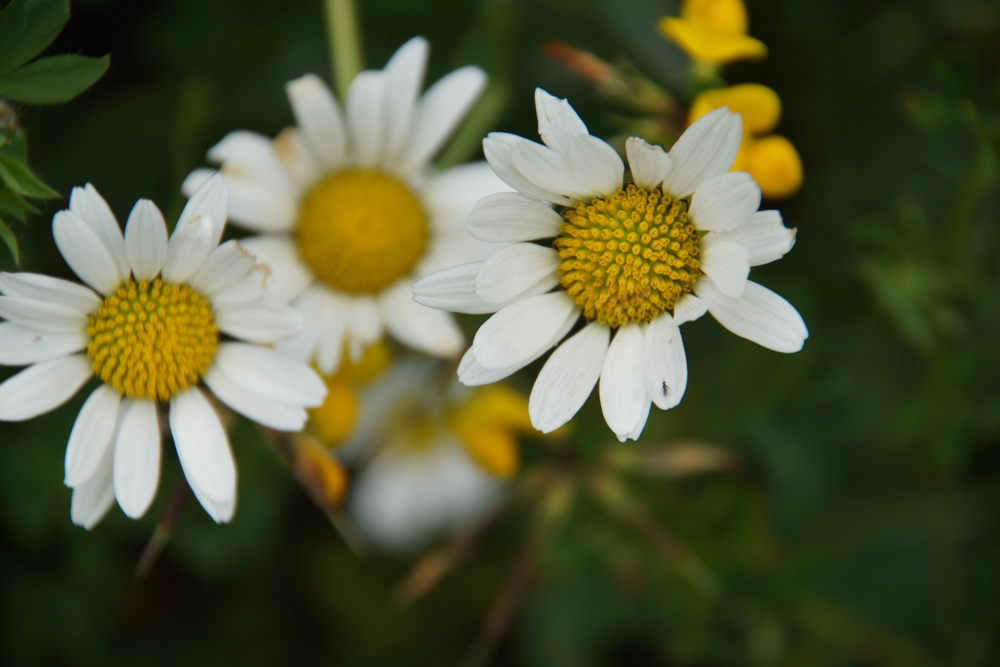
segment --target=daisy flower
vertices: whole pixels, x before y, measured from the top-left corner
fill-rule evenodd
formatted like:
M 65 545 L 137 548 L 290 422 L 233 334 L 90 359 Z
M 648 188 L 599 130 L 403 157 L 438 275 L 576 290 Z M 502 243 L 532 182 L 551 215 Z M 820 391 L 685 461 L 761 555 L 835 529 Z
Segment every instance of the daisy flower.
M 289 306 L 265 295 L 270 271 L 233 240 L 219 245 L 225 221 L 228 191 L 221 177 L 209 179 L 187 204 L 169 240 L 163 215 L 151 201 L 139 199 L 128 218 L 124 235 L 107 203 L 92 185 L 73 189 L 69 207 L 53 217 L 53 237 L 65 261 L 86 285 L 33 273 L 0 273 L 0 364 L 28 367 L 0 384 L 0 420 L 21 421 L 41 415 L 65 403 L 93 376 L 102 381 L 82 406 L 70 435 L 65 458 L 65 484 L 72 488 L 71 520 L 89 529 L 105 515 L 115 499 L 128 517 L 140 518 L 151 505 L 160 479 L 162 411 L 169 427 L 186 480 L 203 507 L 218 522 L 230 521 L 236 504 L 236 469 L 224 427 L 202 388 L 201 383 L 226 405 L 260 424 L 280 430 L 299 431 L 308 417 L 305 408 L 320 405 L 326 392 L 322 381 L 310 367 L 259 345 L 221 339 L 222 334 L 251 343 L 274 343 L 301 330 L 302 316 Z
M 456 356 L 464 347 L 464 338 L 451 315 L 413 303 L 409 284 L 430 272 L 456 263 L 484 258 L 496 248 L 469 237 L 463 224 L 471 207 L 482 196 L 507 189 L 484 162 L 433 173 L 428 165 L 486 86 L 486 75 L 477 67 L 464 67 L 449 74 L 419 96 L 430 46 L 418 36 L 401 47 L 381 71 L 363 71 L 352 81 L 343 112 L 329 87 L 312 74 L 287 83 L 286 90 L 298 125 L 272 140 L 250 132 L 232 132 L 208 152 L 209 160 L 221 164 L 220 172 L 231 186 L 229 220 L 260 235 L 240 241 L 273 269 L 276 293 L 294 304 L 305 316 L 305 330 L 278 348 L 297 359 L 312 360 L 325 375 L 337 370 L 344 345 L 356 361 L 367 346 L 381 339 L 384 330 L 409 347 L 436 356 Z M 189 193 L 213 172 L 205 169 L 191 173 L 183 188 Z
M 662 410 L 677 406 L 687 386 L 687 365 L 678 325 L 710 312 L 726 329 L 780 353 L 799 351 L 808 333 L 799 313 L 782 297 L 747 279 L 750 267 L 779 259 L 793 246 L 795 231 L 785 228 L 777 211 L 758 211 L 761 191 L 749 174 L 729 171 L 741 144 L 741 117 L 723 108 L 704 115 L 680 137 L 669 154 L 635 137 L 627 141 L 627 154 L 634 183 L 623 186 L 623 162 L 612 147 L 592 135 L 568 103 L 538 89 L 535 95 L 540 134 L 545 145 L 504 133 L 491 133 L 484 141 L 485 156 L 497 174 L 518 192 L 494 194 L 477 203 L 468 220 L 469 233 L 483 240 L 512 243 L 484 261 L 457 266 L 432 275 L 413 285 L 416 302 L 463 313 L 496 313 L 481 326 L 459 367 L 459 378 L 467 385 L 486 384 L 508 376 L 541 356 L 575 329 L 582 314 L 585 325 L 558 347 L 545 363 L 533 387 L 529 405 L 532 424 L 545 433 L 560 427 L 578 411 L 600 378 L 600 398 L 605 420 L 620 440 L 639 437 L 653 402 Z M 555 237 L 550 246 L 530 242 Z
M 442 382 L 440 364 L 430 360 L 402 359 L 366 395 L 356 431 L 341 452 L 346 460 L 360 469 L 355 478 L 347 509 L 366 538 L 385 551 L 409 552 L 419 548 L 436 535 L 460 530 L 475 522 L 496 505 L 510 479 L 519 468 L 518 434 L 532 432 L 525 397 L 502 385 L 469 389 L 452 380 Z

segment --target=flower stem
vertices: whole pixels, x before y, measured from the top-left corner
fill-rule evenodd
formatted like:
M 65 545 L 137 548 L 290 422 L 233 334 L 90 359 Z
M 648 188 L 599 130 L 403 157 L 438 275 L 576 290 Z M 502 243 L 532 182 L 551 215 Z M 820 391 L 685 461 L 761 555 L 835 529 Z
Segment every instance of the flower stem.
M 136 580 L 141 581 L 146 579 L 171 538 L 173 531 L 182 509 L 190 493 L 190 488 L 185 479 L 182 475 L 175 488 L 166 508 L 160 518 L 149 541 L 135 567 L 134 574 Z
M 363 61 L 360 31 L 355 0 L 324 0 L 326 24 L 331 56 L 331 69 L 339 99 L 344 102 L 349 87 L 356 74 L 363 69 Z

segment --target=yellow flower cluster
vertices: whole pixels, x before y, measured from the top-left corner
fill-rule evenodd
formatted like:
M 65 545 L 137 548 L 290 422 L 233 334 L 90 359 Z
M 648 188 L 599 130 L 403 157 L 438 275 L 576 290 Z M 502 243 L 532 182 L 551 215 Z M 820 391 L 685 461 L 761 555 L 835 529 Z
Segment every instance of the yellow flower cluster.
M 744 59 L 758 59 L 767 56 L 767 47 L 761 42 L 749 36 L 747 15 L 742 0 L 683 0 L 680 17 L 665 17 L 660 21 L 659 28 L 664 35 L 672 40 L 695 61 L 717 66 Z

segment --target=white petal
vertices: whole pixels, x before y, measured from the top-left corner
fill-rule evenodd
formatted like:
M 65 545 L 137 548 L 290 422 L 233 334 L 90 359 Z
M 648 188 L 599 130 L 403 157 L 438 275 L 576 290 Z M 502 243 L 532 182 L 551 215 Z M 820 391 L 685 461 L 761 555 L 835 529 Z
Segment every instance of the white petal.
M 264 295 L 273 279 L 269 269 L 265 266 L 256 266 L 235 283 L 215 292 L 210 296 L 214 307 L 220 309 L 243 305 L 260 298 Z
M 74 524 L 89 530 L 95 526 L 106 514 L 113 504 L 115 499 L 112 477 L 113 459 L 113 447 L 107 447 L 97 469 L 90 479 L 73 489 L 71 504 L 71 519 Z
M 214 222 L 205 215 L 200 215 L 178 223 L 168 241 L 166 258 L 161 274 L 164 281 L 175 284 L 188 281 L 199 269 L 216 246 Z
M 221 237 L 227 218 L 227 213 L 229 206 L 229 189 L 223 178 L 219 173 L 207 179 L 198 187 L 185 206 L 179 218 L 175 231 L 191 220 L 201 215 L 207 216 L 212 225 L 211 248 L 217 246 Z
M 75 421 L 68 442 L 65 458 L 65 473 L 64 484 L 70 487 L 76 487 L 88 481 L 94 476 L 110 445 L 116 430 L 121 395 L 109 385 L 101 384 L 86 400 Z
M 515 167 L 512 148 L 515 144 L 524 139 L 508 133 L 492 132 L 483 140 L 483 148 L 486 159 L 498 177 L 511 187 L 528 197 L 542 201 L 549 201 L 556 204 L 567 205 L 571 203 L 570 198 L 560 193 L 546 190 L 527 178 Z
M 237 498 L 235 493 L 228 501 L 219 503 L 214 501 L 202 494 L 200 490 L 196 487 L 191 488 L 196 498 L 203 508 L 216 523 L 230 523 L 235 512 Z
M 474 205 L 484 197 L 502 192 L 508 192 L 512 189 L 497 177 L 487 162 L 481 161 L 450 168 L 430 175 L 420 189 L 420 198 L 427 211 L 435 229 L 464 229 L 467 218 Z
M 221 172 L 228 180 L 239 179 L 254 182 L 261 188 L 271 191 L 275 196 L 288 198 L 298 196 L 299 187 L 292 182 L 274 150 L 272 140 L 257 133 L 245 131 L 236 131 L 230 133 L 208 151 L 207 158 L 212 162 L 222 164 Z M 230 192 L 230 211 L 234 207 L 233 196 Z
M 465 336 L 450 314 L 429 308 L 414 302 L 409 282 L 405 280 L 399 282 L 379 295 L 379 308 L 386 327 L 392 336 L 409 347 L 428 354 L 441 357 L 452 357 L 457 355 L 465 346 Z
M 498 369 L 492 369 L 486 368 L 479 364 L 472 349 L 467 350 L 458 368 L 458 379 L 467 386 L 480 386 L 493 383 L 508 377 L 522 368 L 535 361 L 548 351 L 548 346 L 533 356 L 518 363 L 510 366 Z
M 262 425 L 282 431 L 301 431 L 307 419 L 307 412 L 302 408 L 283 405 L 260 397 L 244 388 L 231 378 L 217 365 L 212 365 L 203 378 L 204 383 L 209 387 L 214 395 L 235 411 Z
M 476 280 L 476 292 L 487 303 L 501 303 L 518 297 L 534 286 L 544 282 L 546 290 L 553 288 L 560 282 L 557 270 L 560 263 L 558 251 L 530 243 L 519 243 L 502 248 L 485 261 Z
M 279 134 L 271 143 L 271 150 L 282 169 L 286 173 L 292 187 L 300 194 L 314 184 L 319 181 L 325 171 L 317 162 L 315 155 L 309 150 L 298 128 L 289 127 L 282 130 Z
M 256 257 L 256 261 L 269 267 L 274 280 L 269 286 L 267 294 L 269 298 L 281 301 L 288 301 L 298 296 L 315 279 L 300 257 L 296 243 L 292 238 L 282 235 L 248 237 L 240 241 L 241 245 Z
M 317 366 L 322 373 L 329 375 L 338 368 L 342 351 L 348 305 L 347 300 L 318 284 L 307 289 L 293 302 L 293 306 L 302 313 L 305 321 L 303 331 L 291 338 L 276 344 L 275 348 L 286 355 L 303 362 L 311 360 L 315 356 Z
M 214 311 L 215 322 L 219 330 L 237 338 L 253 342 L 272 343 L 288 338 L 301 331 L 303 324 L 302 314 L 287 304 L 269 299 L 259 299 L 249 303 L 233 306 L 221 307 Z
M 136 519 L 144 515 L 155 497 L 160 475 L 161 439 L 156 404 L 146 399 L 124 399 L 120 408 L 122 416 L 114 446 L 113 481 L 116 499 L 123 512 L 131 518 Z
M 767 348 L 780 352 L 791 353 L 799 350 L 808 336 L 808 331 L 800 315 L 790 303 L 772 291 L 749 280 L 742 298 L 730 298 L 722 294 L 711 280 L 702 278 L 695 283 L 695 292 L 709 303 L 709 312 L 725 327 L 734 333 Z
M 781 258 L 794 246 L 797 229 L 785 228 L 780 212 L 773 210 L 755 212 L 748 222 L 731 231 L 707 234 L 702 240 L 702 249 L 705 250 L 715 243 L 724 242 L 738 243 L 746 247 L 750 253 L 749 262 L 751 266 L 766 264 Z
M 553 237 L 557 235 L 563 218 L 549 206 L 518 193 L 498 193 L 482 198 L 477 202 L 468 216 L 468 231 L 473 237 L 486 242 L 519 242 Z
M 573 109 L 566 99 L 559 99 L 540 88 L 535 88 L 535 103 L 538 122 L 538 133 L 547 146 L 564 155 L 568 155 L 569 146 L 573 138 L 589 134 L 586 126 Z
M 385 80 L 382 72 L 368 70 L 358 73 L 350 84 L 345 107 L 348 130 L 358 167 L 369 168 L 379 166 L 384 158 L 383 114 L 384 108 L 383 100 Z
M 474 339 L 473 346 L 477 362 L 487 368 L 499 369 L 515 365 L 536 355 L 556 342 L 553 336 L 565 327 L 566 323 L 579 317 L 580 310 L 569 297 L 560 291 L 521 299 L 496 313 L 480 327 Z
M 759 207 L 761 199 L 761 190 L 749 173 L 736 171 L 725 173 L 707 180 L 694 192 L 690 209 L 690 218 L 697 230 L 724 231 L 736 229 L 748 221 Z
M 298 196 L 276 190 L 261 181 L 231 173 L 226 166 L 222 171 L 229 189 L 229 204 L 228 217 L 242 227 L 259 232 L 277 232 L 288 231 L 294 226 L 298 213 Z
M 0 276 L 0 292 L 7 296 L 16 297 L 56 304 L 78 311 L 82 314 L 96 313 L 104 301 L 88 288 L 73 282 L 39 274 L 27 273 L 10 273 L 2 272 Z
M 206 259 L 198 270 L 191 278 L 190 283 L 192 287 L 202 294 L 211 295 L 219 290 L 233 285 L 243 279 L 256 263 L 255 256 L 234 240 L 230 240 L 217 247 Z
M 0 297 L 0 316 L 26 328 L 42 332 L 68 334 L 85 332 L 87 324 L 87 315 L 63 305 L 16 297 L 5 297 Z
M 599 392 L 603 414 L 609 426 L 620 439 L 630 435 L 638 424 L 649 398 L 646 392 L 642 369 L 643 333 L 639 325 L 634 323 L 629 323 L 619 329 L 608 349 L 601 372 Z
M 684 323 L 697 320 L 707 312 L 709 306 L 708 302 L 691 293 L 685 294 L 677 301 L 673 310 L 673 320 L 675 325 L 679 326 Z
M 226 375 L 246 390 L 264 399 L 286 405 L 302 407 L 318 407 L 326 396 L 326 387 L 322 379 L 306 364 L 286 357 L 270 349 L 254 345 L 228 342 L 219 345 L 214 362 L 224 371 Z
M 81 350 L 88 345 L 89 340 L 83 330 L 73 333 L 47 333 L 23 327 L 13 322 L 0 322 L 0 365 L 21 366 L 66 356 Z
M 126 223 L 125 236 L 126 253 L 136 281 L 151 281 L 160 273 L 166 258 L 168 241 L 165 221 L 162 214 L 152 201 L 140 198 L 133 208 Z
M 486 303 L 476 293 L 476 279 L 484 262 L 472 262 L 437 271 L 416 282 L 412 286 L 413 299 L 416 303 L 429 307 L 452 312 L 476 314 L 497 312 L 499 306 Z
M 687 378 L 687 363 L 680 330 L 669 313 L 662 313 L 651 322 L 645 333 L 642 350 L 642 363 L 643 375 L 646 391 L 658 407 L 664 410 L 672 408 L 679 404 L 686 390 Z
M 635 428 L 632 432 L 624 436 L 617 436 L 620 442 L 624 442 L 629 439 L 636 440 L 640 437 L 648 418 L 651 406 L 651 402 L 647 396 L 642 414 Z
M 202 185 L 210 178 L 218 173 L 218 170 L 207 168 L 201 168 L 191 171 L 182 183 L 181 190 L 184 195 L 189 197 L 195 193 L 201 185 Z
M 386 143 L 385 154 L 390 159 L 398 152 L 408 137 L 407 132 L 415 115 L 416 101 L 423 83 L 430 44 L 422 37 L 414 37 L 399 48 L 383 69 L 385 80 L 385 90 L 383 99 Z
M 588 135 L 580 135 L 570 141 L 568 153 L 568 161 L 574 175 L 581 184 L 590 191 L 595 191 L 606 196 L 611 196 L 622 188 L 624 165 L 618 153 L 608 144 L 599 138 Z
M 309 74 L 286 84 L 286 90 L 303 140 L 322 167 L 332 170 L 341 166 L 346 158 L 347 146 L 343 120 L 339 106 L 333 94 L 322 80 L 315 75 Z
M 395 171 L 403 176 L 423 167 L 437 152 L 469 111 L 484 89 L 487 81 L 486 75 L 479 67 L 467 66 L 454 71 L 439 80 L 427 90 L 418 103 L 409 139 L 402 150 Z
M 739 297 L 743 294 L 750 269 L 749 258 L 750 254 L 749 250 L 740 244 L 729 242 L 721 242 L 710 246 L 704 249 L 700 264 L 702 271 L 712 279 L 715 284 L 724 295 L 731 297 Z
M 346 330 L 349 355 L 354 362 L 358 361 L 366 348 L 382 338 L 382 321 L 374 298 L 366 296 L 348 298 L 346 306 Z
M 506 244 L 488 243 L 474 239 L 463 230 L 456 233 L 432 236 L 424 255 L 418 262 L 413 273 L 414 277 L 420 278 L 431 273 L 463 263 L 477 262 L 486 259 Z
M 54 240 L 65 260 L 76 274 L 86 283 L 102 294 L 108 295 L 114 292 L 122 282 L 128 278 L 128 274 L 120 274 L 115 259 L 104 243 L 91 228 L 72 212 L 64 210 L 55 214 L 52 225 Z
M 652 145 L 637 137 L 630 137 L 626 142 L 626 153 L 629 163 L 634 183 L 639 187 L 648 190 L 660 186 L 671 168 L 672 160 L 660 146 Z
M 521 138 L 510 146 L 514 166 L 527 180 L 546 191 L 555 192 L 575 200 L 585 201 L 599 195 L 599 192 L 585 185 L 576 177 L 571 159 L 558 152 L 543 145 Z
M 582 406 L 591 393 L 600 376 L 610 337 L 610 327 L 593 321 L 557 347 L 539 373 L 531 392 L 529 403 L 529 414 L 534 427 L 544 433 L 551 432 L 568 422 Z
M 200 495 L 218 503 L 228 503 L 236 494 L 236 467 L 226 433 L 214 409 L 197 387 L 192 387 L 170 398 L 169 424 L 177 452 L 185 477 L 192 489 L 196 489 Z
M 684 198 L 697 190 L 704 181 L 728 171 L 734 162 L 742 140 L 742 117 L 724 107 L 712 111 L 698 119 L 681 136 L 670 151 L 672 165 L 663 183 L 663 190 L 676 198 Z
M 84 355 L 75 355 L 42 362 L 30 366 L 0 384 L 0 421 L 23 421 L 53 410 L 71 398 L 93 374 L 90 362 Z
M 97 236 L 113 258 L 118 273 L 123 276 L 128 276 L 130 268 L 126 255 L 122 232 L 115 217 L 107 203 L 92 184 L 88 183 L 82 188 L 73 188 L 70 199 L 70 210 L 82 220 Z

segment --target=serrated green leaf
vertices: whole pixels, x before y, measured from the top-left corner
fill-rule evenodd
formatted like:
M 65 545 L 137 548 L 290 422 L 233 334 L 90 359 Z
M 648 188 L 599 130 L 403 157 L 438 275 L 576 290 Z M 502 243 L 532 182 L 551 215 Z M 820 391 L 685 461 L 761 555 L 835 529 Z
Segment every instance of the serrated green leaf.
M 5 156 L 0 156 L 0 179 L 6 182 L 7 186 L 16 193 L 27 197 L 46 198 L 53 198 L 60 197 L 59 193 L 40 182 L 30 171 L 26 166 L 17 161 Z
M 68 101 L 83 92 L 99 79 L 107 69 L 110 59 L 108 55 L 101 58 L 90 58 L 73 54 L 66 54 L 41 59 L 0 77 L 0 94 L 12 101 L 29 104 L 56 104 Z
M 37 214 L 40 211 L 32 205 L 21 196 L 2 183 L 0 183 L 0 211 L 8 214 L 14 217 L 19 221 L 24 222 L 26 213 L 33 213 Z
M 0 217 L 0 240 L 2 240 L 9 250 L 13 258 L 16 265 L 20 267 L 19 245 L 16 237 L 13 232 L 6 224 L 4 220 Z
M 9 72 L 29 61 L 51 44 L 70 17 L 68 0 L 14 0 L 0 12 L 0 73 Z

